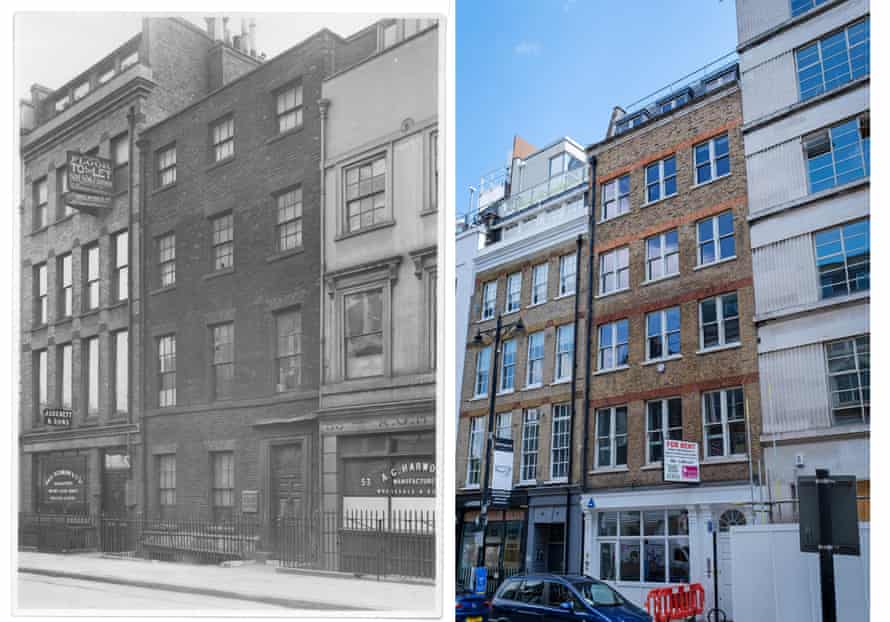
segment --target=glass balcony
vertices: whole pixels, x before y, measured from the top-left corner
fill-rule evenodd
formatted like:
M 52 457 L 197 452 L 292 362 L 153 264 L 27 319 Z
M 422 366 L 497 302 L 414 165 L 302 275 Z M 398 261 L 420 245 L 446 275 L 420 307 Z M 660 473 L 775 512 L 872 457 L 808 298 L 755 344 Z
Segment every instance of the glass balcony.
M 505 198 L 498 207 L 499 216 L 503 218 L 536 204 L 541 203 L 572 188 L 587 183 L 589 178 L 589 168 L 585 165 L 550 177 L 547 181 Z

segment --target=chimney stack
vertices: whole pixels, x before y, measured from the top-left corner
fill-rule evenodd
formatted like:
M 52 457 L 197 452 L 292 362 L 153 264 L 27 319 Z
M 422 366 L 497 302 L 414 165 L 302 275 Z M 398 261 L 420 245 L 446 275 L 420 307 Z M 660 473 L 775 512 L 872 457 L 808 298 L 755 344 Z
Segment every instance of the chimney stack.
M 232 44 L 231 34 L 229 30 L 228 25 L 229 17 L 222 17 L 223 41 L 228 45 Z
M 207 33 L 211 39 L 216 40 L 216 27 L 215 29 L 216 21 L 216 17 L 204 17 L 207 28 Z
M 249 52 L 252 57 L 257 57 L 256 42 L 256 24 L 254 18 L 250 18 L 249 25 Z

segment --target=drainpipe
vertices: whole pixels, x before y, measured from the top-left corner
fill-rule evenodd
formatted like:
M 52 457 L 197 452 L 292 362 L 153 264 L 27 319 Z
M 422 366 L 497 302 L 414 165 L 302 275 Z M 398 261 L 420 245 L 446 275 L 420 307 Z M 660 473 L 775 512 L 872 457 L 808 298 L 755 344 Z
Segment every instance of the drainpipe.
M 136 126 L 138 115 L 135 106 L 130 106 L 127 116 L 128 126 L 128 198 L 128 246 L 127 250 L 129 271 L 133 265 L 139 266 L 135 272 L 140 272 L 140 288 L 141 282 L 142 261 L 138 261 L 134 248 L 135 235 L 133 236 L 135 199 L 134 195 L 135 185 L 135 173 L 134 156 L 136 152 L 135 138 Z M 128 388 L 127 403 L 129 424 L 134 424 L 134 418 L 132 393 L 134 363 L 136 359 L 134 353 L 139 349 L 134 347 L 134 317 L 133 300 L 134 290 L 132 274 L 128 274 L 127 285 L 128 343 L 128 366 L 127 370 Z M 131 486 L 135 485 L 135 479 L 133 475 L 133 465 L 132 446 L 130 441 L 131 435 L 128 431 L 127 436 L 127 452 L 131 463 L 129 475 Z M 146 474 L 144 437 L 143 436 L 142 463 L 143 512 L 145 507 Z M 142 409 L 142 391 L 140 387 L 139 400 L 140 405 L 139 412 L 141 418 Z M 140 418 L 136 429 L 143 428 Z M 141 255 L 142 245 L 140 240 L 138 247 Z M 141 157 L 138 165 L 143 166 Z M 142 235 L 142 227 L 138 235 Z
M 577 366 L 579 299 L 580 263 L 583 235 L 579 234 L 576 239 L 575 293 L 573 323 L 573 341 L 572 370 L 570 396 L 569 446 L 567 472 L 567 481 L 565 499 L 565 529 L 563 550 L 564 571 L 569 572 L 568 564 L 570 539 L 571 509 L 571 485 L 573 461 L 574 435 L 574 425 L 576 417 L 576 406 Z
M 594 267 L 595 229 L 596 223 L 595 202 L 596 156 L 589 156 L 590 182 L 588 192 L 588 199 L 589 209 L 588 220 L 589 224 L 587 270 L 588 275 L 586 308 L 585 355 L 585 376 L 583 406 L 583 429 L 581 471 L 581 492 L 587 491 L 588 453 L 590 409 L 590 397 L 593 317 Z M 584 537 L 580 548 L 580 567 L 583 568 L 584 552 Z
M 320 238 L 320 275 L 321 291 L 325 292 L 325 273 L 326 269 L 325 254 L 326 218 L 325 219 L 326 205 L 325 163 L 326 155 L 326 125 L 330 100 L 322 98 L 318 101 L 320 116 L 320 159 L 319 163 L 320 175 L 319 200 Z M 319 364 L 320 374 L 318 392 L 319 394 L 317 408 L 320 407 L 321 388 L 324 384 L 326 376 L 325 351 L 325 332 L 326 300 L 323 292 L 319 300 Z M 323 465 L 323 452 L 320 426 L 316 423 L 318 444 L 317 448 L 319 465 Z M 317 475 L 318 495 L 319 500 L 323 498 L 323 471 L 321 467 Z M 323 516 L 324 508 L 319 504 L 319 509 Z

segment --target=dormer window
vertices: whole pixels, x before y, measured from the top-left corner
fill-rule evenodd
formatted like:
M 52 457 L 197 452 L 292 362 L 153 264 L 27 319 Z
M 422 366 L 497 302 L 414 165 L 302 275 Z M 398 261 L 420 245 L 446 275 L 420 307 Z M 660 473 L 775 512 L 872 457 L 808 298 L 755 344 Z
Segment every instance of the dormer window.
M 648 119 L 648 116 L 644 110 L 634 115 L 623 119 L 616 125 L 616 133 L 619 134 L 634 128 L 642 124 Z
M 54 105 L 54 108 L 57 113 L 61 112 L 67 108 L 69 104 L 69 98 L 67 97 L 57 99 Z
M 121 64 L 120 69 L 122 72 L 134 65 L 138 62 L 138 52 L 134 52 L 125 57 L 121 60 Z
M 89 93 L 90 87 L 89 82 L 84 82 L 74 89 L 73 95 L 74 101 L 78 101 L 84 97 Z
M 111 67 L 99 75 L 98 80 L 99 84 L 104 84 L 109 81 L 114 77 L 115 71 L 113 67 Z
M 712 91 L 735 80 L 735 70 L 732 69 L 706 81 L 705 82 L 705 91 L 708 92 Z
M 659 102 L 658 105 L 661 113 L 666 113 L 687 103 L 691 99 L 689 91 L 687 90 L 681 93 L 672 95 L 668 98 Z

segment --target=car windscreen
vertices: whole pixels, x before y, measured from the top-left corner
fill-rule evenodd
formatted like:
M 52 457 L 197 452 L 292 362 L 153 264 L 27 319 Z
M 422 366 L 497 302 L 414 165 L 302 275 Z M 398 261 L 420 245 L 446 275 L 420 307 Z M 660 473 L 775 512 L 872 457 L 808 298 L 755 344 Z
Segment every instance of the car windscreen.
M 625 599 L 606 584 L 597 582 L 587 581 L 581 581 L 573 584 L 578 593 L 585 601 L 594 606 L 615 606 L 625 604 Z

